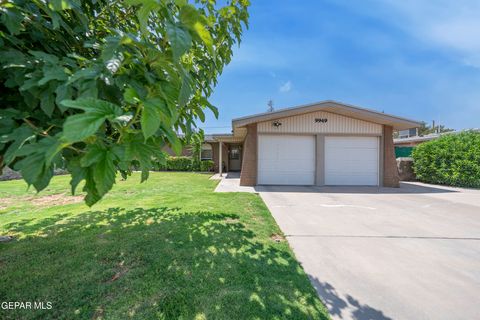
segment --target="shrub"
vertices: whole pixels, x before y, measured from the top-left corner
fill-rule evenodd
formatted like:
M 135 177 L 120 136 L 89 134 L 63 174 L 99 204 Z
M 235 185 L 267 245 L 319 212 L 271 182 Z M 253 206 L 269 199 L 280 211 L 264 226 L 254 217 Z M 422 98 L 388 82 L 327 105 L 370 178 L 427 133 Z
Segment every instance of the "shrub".
M 203 160 L 201 161 L 195 158 L 190 157 L 186 156 L 168 156 L 165 164 L 156 163 L 155 170 L 166 171 L 197 171 L 208 172 L 213 170 L 214 166 L 214 162 L 210 160 Z
M 204 172 L 208 172 L 213 170 L 214 166 L 214 162 L 211 160 L 202 160 L 200 163 L 200 171 Z
M 444 135 L 438 139 L 421 144 L 414 149 L 412 155 L 414 159 L 414 170 L 418 180 L 431 183 L 441 184 L 464 187 L 480 187 L 480 132 L 469 131 L 458 134 L 448 134 Z
M 174 157 L 176 156 L 172 156 L 167 158 L 167 170 L 176 171 L 191 171 L 192 169 L 192 161 L 191 157 L 182 156 Z
M 191 159 L 191 171 L 201 171 L 201 161 L 197 158 L 196 157 Z

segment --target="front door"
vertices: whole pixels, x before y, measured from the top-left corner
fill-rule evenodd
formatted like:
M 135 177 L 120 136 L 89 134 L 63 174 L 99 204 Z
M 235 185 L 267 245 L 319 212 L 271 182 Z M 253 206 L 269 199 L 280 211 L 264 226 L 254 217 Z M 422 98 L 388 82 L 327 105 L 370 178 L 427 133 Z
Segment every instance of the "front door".
M 231 145 L 229 149 L 229 170 L 232 171 L 240 171 L 241 169 L 241 145 Z

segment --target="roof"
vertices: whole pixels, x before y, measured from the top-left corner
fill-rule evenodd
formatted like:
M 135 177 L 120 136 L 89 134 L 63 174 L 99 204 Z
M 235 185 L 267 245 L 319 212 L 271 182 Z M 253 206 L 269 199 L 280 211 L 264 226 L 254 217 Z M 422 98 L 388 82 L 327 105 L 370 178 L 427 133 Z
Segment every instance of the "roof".
M 438 138 L 443 135 L 454 134 L 459 134 L 463 132 L 469 132 L 473 131 L 476 132 L 480 132 L 480 129 L 474 128 L 472 129 L 466 129 L 459 131 L 450 131 L 439 133 L 432 133 L 427 135 L 421 136 L 416 136 L 405 138 L 398 138 L 394 139 L 394 144 L 400 144 L 414 142 L 420 142 L 432 140 Z
M 420 136 L 416 136 L 405 138 L 400 138 L 394 139 L 394 144 L 398 144 L 416 142 L 420 142 L 432 140 L 437 138 L 440 137 L 440 134 L 428 134 L 430 135 Z
M 233 143 L 238 143 L 243 141 L 243 135 L 238 136 L 240 135 L 235 136 L 231 133 L 221 133 L 217 134 L 206 134 L 204 138 L 205 142 L 220 142 L 218 141 Z
M 249 124 L 260 122 L 273 120 L 303 114 L 318 111 L 323 111 L 330 112 L 354 118 L 379 124 L 392 126 L 396 130 L 402 130 L 421 126 L 421 122 L 368 109 L 331 100 L 324 101 L 282 109 L 275 111 L 262 113 L 244 117 L 238 118 L 232 120 L 232 126 L 235 132 L 237 128 L 242 128 Z

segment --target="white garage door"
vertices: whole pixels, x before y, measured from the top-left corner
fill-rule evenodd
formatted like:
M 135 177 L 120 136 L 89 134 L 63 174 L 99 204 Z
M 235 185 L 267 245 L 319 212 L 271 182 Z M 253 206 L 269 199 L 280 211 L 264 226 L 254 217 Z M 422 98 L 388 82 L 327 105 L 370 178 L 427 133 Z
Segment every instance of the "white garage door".
M 379 142 L 377 137 L 325 137 L 325 185 L 378 185 L 379 177 Z
M 315 136 L 288 135 L 258 135 L 258 184 L 271 185 L 313 185 L 315 181 Z

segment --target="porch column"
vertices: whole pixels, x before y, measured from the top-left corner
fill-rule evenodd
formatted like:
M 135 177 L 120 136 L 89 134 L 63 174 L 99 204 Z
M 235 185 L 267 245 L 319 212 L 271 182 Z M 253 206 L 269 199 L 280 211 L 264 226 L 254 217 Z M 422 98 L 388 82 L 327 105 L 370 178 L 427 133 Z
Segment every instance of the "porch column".
M 223 142 L 219 141 L 219 174 L 221 178 L 222 174 L 223 166 L 222 161 L 222 146 Z

